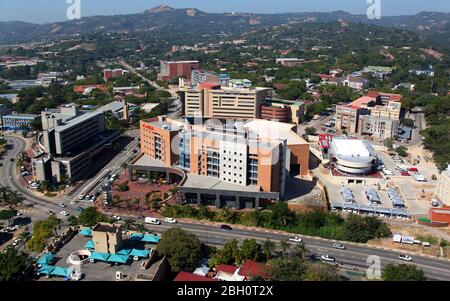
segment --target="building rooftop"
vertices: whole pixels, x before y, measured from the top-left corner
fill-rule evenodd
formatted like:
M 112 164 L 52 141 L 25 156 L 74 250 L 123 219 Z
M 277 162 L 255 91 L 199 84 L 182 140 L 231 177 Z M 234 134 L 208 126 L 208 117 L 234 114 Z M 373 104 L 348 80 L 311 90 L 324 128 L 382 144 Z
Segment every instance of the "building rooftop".
M 195 282 L 202 281 L 218 281 L 215 279 L 210 278 L 202 276 L 201 276 L 191 273 L 183 271 L 179 272 L 175 279 L 172 281 L 179 281 L 190 282 L 197 281 Z
M 333 153 L 336 157 L 351 161 L 362 161 L 371 160 L 376 158 L 376 153 L 372 146 L 368 141 L 356 139 L 351 139 L 344 137 L 334 137 L 331 142 L 331 148 Z
M 103 223 L 97 223 L 99 224 L 95 225 L 92 231 L 95 232 L 100 232 L 115 233 L 119 230 L 121 226 L 120 225 Z
M 150 156 L 144 154 L 138 159 L 134 162 L 133 161 L 133 165 L 138 166 L 142 166 L 147 167 L 145 166 L 158 167 L 165 168 L 170 167 L 162 162 L 163 161 L 153 159 L 149 157 Z
M 215 190 L 238 191 L 243 192 L 241 191 L 250 192 L 259 192 L 259 187 L 255 185 L 241 186 L 243 185 L 234 184 L 222 181 L 216 178 L 206 176 L 202 176 L 193 174 L 189 174 L 186 181 L 181 187 L 191 188 L 204 189 Z
M 309 144 L 292 130 L 296 125 L 286 123 L 282 123 L 274 121 L 259 119 L 255 119 L 245 123 L 244 127 L 257 134 L 260 138 L 270 139 L 287 140 L 287 145 L 305 144 Z
M 96 111 L 94 112 L 87 112 L 83 114 L 72 119 L 68 120 L 64 123 L 60 125 L 59 125 L 54 128 L 56 132 L 60 132 L 68 129 L 75 125 L 83 122 L 95 116 L 97 116 L 101 114 L 103 114 L 103 112 Z

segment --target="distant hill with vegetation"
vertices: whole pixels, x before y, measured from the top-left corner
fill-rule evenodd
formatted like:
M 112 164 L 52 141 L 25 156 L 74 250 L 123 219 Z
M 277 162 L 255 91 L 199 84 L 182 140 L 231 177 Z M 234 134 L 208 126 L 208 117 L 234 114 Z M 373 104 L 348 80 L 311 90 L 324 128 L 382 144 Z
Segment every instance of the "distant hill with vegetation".
M 355 15 L 342 11 L 337 11 L 324 13 L 312 12 L 276 14 L 230 13 L 207 13 L 194 8 L 176 9 L 163 5 L 136 14 L 105 16 L 93 16 L 71 21 L 37 24 L 16 21 L 8 22 L 0 22 L 0 44 L 11 44 L 54 40 L 94 32 L 130 32 L 160 30 L 165 30 L 169 32 L 179 31 L 193 33 L 213 35 L 223 35 L 240 34 L 246 31 L 286 24 L 323 21 L 337 21 L 355 23 L 365 23 L 411 30 L 430 37 L 443 44 L 449 44 L 450 40 L 450 13 L 428 12 L 422 12 L 416 15 L 383 17 L 379 20 L 370 20 L 364 15 Z

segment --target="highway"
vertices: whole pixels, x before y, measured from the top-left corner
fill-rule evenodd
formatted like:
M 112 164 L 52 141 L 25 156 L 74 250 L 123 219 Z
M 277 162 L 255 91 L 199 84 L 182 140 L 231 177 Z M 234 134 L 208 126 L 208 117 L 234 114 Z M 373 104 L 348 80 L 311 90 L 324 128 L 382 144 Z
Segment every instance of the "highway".
M 320 255 L 327 254 L 336 258 L 337 262 L 341 265 L 355 267 L 360 271 L 366 271 L 369 266 L 367 262 L 368 257 L 372 255 L 379 256 L 382 267 L 390 263 L 398 264 L 406 262 L 397 258 L 401 254 L 405 254 L 398 251 L 381 249 L 360 244 L 346 243 L 346 250 L 340 250 L 332 247 L 334 241 L 311 237 L 304 237 L 300 235 L 303 239 L 308 250 L 315 255 Z M 282 234 L 267 232 L 262 229 L 258 231 L 234 228 L 232 231 L 225 231 L 220 229 L 219 225 L 204 224 L 206 225 L 182 222 L 179 222 L 176 226 L 186 230 L 198 236 L 201 241 L 211 245 L 221 246 L 233 239 L 237 239 L 241 244 L 244 239 L 254 239 L 261 243 L 268 239 L 274 242 L 286 241 L 293 235 Z M 412 253 L 405 253 L 413 257 L 413 264 L 423 269 L 427 278 L 431 280 L 450 281 L 450 260 L 441 259 L 422 256 Z M 153 231 L 160 232 L 175 226 L 171 225 L 164 224 L 159 226 L 146 226 Z

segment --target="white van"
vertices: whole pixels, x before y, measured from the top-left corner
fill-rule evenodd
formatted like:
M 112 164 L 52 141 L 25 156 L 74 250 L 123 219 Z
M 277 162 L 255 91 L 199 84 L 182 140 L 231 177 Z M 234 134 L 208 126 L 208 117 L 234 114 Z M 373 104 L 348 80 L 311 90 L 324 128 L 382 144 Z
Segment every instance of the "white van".
M 145 223 L 149 224 L 160 225 L 161 223 L 161 221 L 159 219 L 150 217 L 146 217 L 144 221 Z

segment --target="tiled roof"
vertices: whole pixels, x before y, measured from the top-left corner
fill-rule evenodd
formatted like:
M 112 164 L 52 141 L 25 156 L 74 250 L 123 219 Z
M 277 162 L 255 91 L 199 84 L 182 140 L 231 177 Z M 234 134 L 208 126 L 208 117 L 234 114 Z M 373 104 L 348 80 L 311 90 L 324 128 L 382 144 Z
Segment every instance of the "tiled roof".
M 196 275 L 192 273 L 181 271 L 176 277 L 173 281 L 180 282 L 184 281 L 185 282 L 191 282 L 212 281 L 216 281 L 218 280 L 202 276 Z

